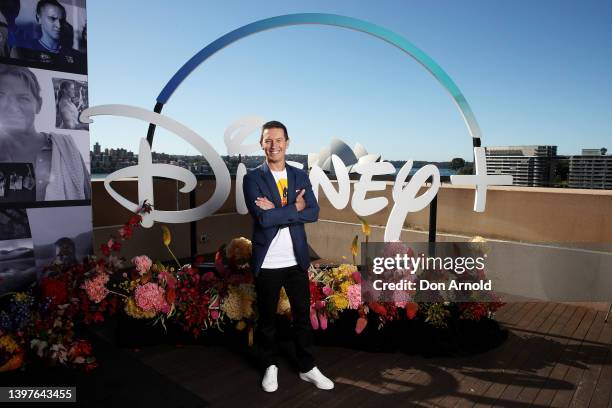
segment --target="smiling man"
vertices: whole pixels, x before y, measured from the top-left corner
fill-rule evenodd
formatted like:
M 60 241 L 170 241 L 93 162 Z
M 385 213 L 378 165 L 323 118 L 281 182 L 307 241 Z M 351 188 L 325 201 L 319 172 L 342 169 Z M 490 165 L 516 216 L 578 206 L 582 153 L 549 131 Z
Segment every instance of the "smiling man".
M 251 266 L 255 277 L 258 311 L 256 338 L 265 372 L 262 382 L 262 388 L 269 393 L 277 390 L 278 357 L 275 321 L 281 287 L 284 287 L 291 305 L 297 361 L 301 379 L 312 383 L 319 388 L 328 390 L 334 388 L 334 383 L 316 368 L 311 348 L 310 297 L 308 274 L 307 270 L 310 264 L 308 246 L 303 223 L 318 221 L 319 208 L 307 175 L 304 171 L 288 165 L 285 160 L 285 154 L 290 142 L 286 127 L 278 121 L 271 121 L 263 124 L 260 143 L 266 158 L 263 164 L 246 175 L 243 184 L 244 196 L 250 213 L 254 220 L 253 243 Z

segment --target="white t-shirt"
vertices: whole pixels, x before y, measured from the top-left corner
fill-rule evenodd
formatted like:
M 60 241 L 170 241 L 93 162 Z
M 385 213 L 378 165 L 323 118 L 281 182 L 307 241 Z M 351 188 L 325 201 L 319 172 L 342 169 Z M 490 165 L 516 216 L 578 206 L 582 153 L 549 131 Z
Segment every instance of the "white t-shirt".
M 282 268 L 297 265 L 297 261 L 295 257 L 291 235 L 288 227 L 283 227 L 278 230 L 276 235 L 273 239 L 269 247 L 263 262 L 262 268 Z M 288 184 L 286 168 L 282 171 L 271 171 L 276 183 L 281 199 L 281 206 L 287 205 Z

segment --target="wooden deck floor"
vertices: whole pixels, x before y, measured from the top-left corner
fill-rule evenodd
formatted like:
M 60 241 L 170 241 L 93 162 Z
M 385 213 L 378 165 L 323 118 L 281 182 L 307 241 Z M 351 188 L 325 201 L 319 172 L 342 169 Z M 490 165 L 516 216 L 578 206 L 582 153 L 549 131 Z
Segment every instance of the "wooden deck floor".
M 271 395 L 261 391 L 259 374 L 240 356 L 221 346 L 187 346 L 180 348 L 167 345 L 161 345 L 130 353 L 174 383 L 179 384 L 214 407 L 252 406 L 257 407 L 410 407 L 483 407 L 488 406 L 511 407 L 612 407 L 612 322 L 604 323 L 604 313 L 572 305 L 552 303 L 511 303 L 501 310 L 497 318 L 510 332 L 508 340 L 499 348 L 476 356 L 455 358 L 427 358 L 396 353 L 392 354 L 370 353 L 343 348 L 317 347 L 317 364 L 325 374 L 334 379 L 337 387 L 332 391 L 321 391 L 300 380 L 290 366 L 281 364 L 279 372 L 279 390 Z

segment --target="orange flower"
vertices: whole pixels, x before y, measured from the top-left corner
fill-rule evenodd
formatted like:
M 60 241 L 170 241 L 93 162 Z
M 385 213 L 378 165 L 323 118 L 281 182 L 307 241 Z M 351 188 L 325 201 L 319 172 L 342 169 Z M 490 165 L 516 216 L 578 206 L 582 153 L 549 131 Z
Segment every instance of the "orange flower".
M 163 225 L 161 227 L 163 234 L 163 242 L 165 246 L 169 246 L 171 242 L 172 238 L 170 231 L 167 226 Z
M 365 219 L 359 216 L 357 216 L 361 223 L 362 228 L 362 232 L 367 236 L 370 236 L 371 232 L 371 228 L 368 223 Z
M 352 243 L 351 248 L 351 252 L 354 258 L 355 256 L 356 258 L 358 251 L 358 235 L 356 235 L 353 240 Z
M 415 317 L 419 308 L 418 304 L 414 302 L 408 302 L 405 307 L 407 317 L 411 320 Z

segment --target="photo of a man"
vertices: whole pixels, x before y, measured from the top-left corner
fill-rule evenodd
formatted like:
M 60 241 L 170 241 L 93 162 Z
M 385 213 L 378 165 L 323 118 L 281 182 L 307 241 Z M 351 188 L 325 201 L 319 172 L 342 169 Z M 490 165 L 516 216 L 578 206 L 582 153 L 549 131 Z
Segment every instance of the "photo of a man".
M 14 31 L 13 39 L 9 44 L 11 58 L 48 65 L 52 68 L 74 72 L 84 73 L 86 68 L 86 55 L 78 50 L 82 36 L 85 35 L 85 20 L 81 8 L 72 4 L 65 5 L 56 0 L 22 1 L 18 21 L 10 31 Z
M 308 271 L 310 263 L 308 247 L 304 224 L 318 221 L 319 208 L 306 172 L 288 165 L 284 159 L 289 143 L 287 128 L 279 121 L 269 121 L 262 126 L 260 144 L 266 158 L 262 165 L 247 173 L 244 179 L 243 188 L 246 204 L 254 222 L 251 266 L 255 277 L 258 311 L 256 339 L 265 373 L 262 382 L 262 388 L 267 392 L 277 391 L 278 357 L 275 320 L 281 287 L 285 289 L 290 303 L 293 316 L 294 339 L 299 375 L 302 380 L 313 383 L 318 389 L 331 390 L 335 384 L 322 374 L 316 366 L 311 347 L 310 297 Z

